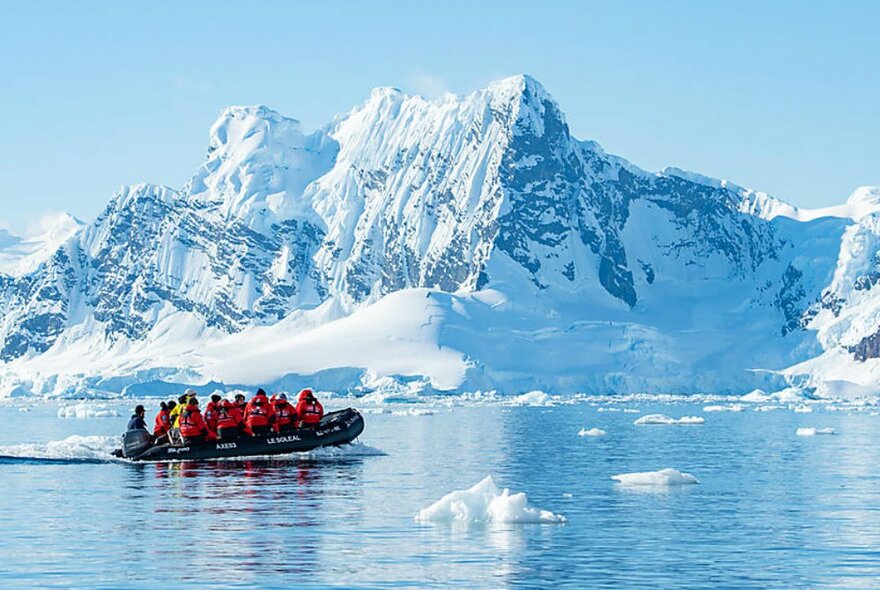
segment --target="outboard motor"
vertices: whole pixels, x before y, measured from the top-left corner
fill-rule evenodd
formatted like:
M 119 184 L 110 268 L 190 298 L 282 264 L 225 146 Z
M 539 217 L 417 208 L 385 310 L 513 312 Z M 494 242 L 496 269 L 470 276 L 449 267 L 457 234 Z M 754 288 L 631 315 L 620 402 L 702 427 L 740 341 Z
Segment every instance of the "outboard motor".
M 153 443 L 152 438 L 147 430 L 139 429 L 127 431 L 123 436 L 123 442 L 122 455 L 126 458 L 130 458 L 138 456 L 151 447 Z

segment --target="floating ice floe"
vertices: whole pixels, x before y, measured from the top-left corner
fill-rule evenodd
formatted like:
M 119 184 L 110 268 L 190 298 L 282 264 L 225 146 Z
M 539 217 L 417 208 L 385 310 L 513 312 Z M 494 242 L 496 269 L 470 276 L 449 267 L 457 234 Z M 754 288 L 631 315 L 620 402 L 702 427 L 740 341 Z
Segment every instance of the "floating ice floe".
M 803 405 L 798 405 L 800 406 L 795 406 L 792 408 L 794 412 L 799 413 L 812 413 L 813 409 L 809 406 Z
M 657 471 L 651 472 L 639 472 L 620 474 L 610 477 L 625 486 L 669 486 L 695 484 L 700 483 L 693 475 L 671 468 L 668 468 Z
M 542 391 L 536 390 L 516 396 L 509 400 L 509 405 L 538 406 L 549 406 L 553 405 L 553 401 L 550 395 Z
M 674 418 L 661 414 L 649 414 L 639 418 L 633 423 L 636 425 L 681 425 L 702 424 L 705 422 L 704 418 L 696 416 L 686 416 L 679 418 Z
M 782 406 L 774 405 L 761 405 L 756 407 L 755 406 L 755 411 L 761 412 L 765 412 L 780 409 L 781 407 Z
M 797 429 L 796 434 L 798 436 L 830 435 L 836 434 L 835 429 L 829 427 L 825 428 L 803 427 Z
M 512 493 L 506 488 L 500 491 L 490 475 L 471 488 L 452 492 L 417 513 L 414 520 L 422 522 L 521 523 L 564 523 L 566 520 L 564 516 L 528 506 L 526 493 Z
M 729 404 L 727 405 L 713 405 L 705 406 L 703 409 L 704 412 L 740 412 L 744 410 L 744 406 L 741 404 Z
M 394 410 L 389 413 L 395 416 L 426 416 L 433 415 L 435 412 L 432 410 L 424 408 L 410 408 L 405 410 Z
M 770 400 L 770 396 L 763 390 L 759 389 L 755 389 L 747 394 L 743 395 L 740 399 L 745 402 L 758 403 L 762 403 L 766 402 Z
M 64 419 L 74 418 L 78 419 L 93 418 L 119 417 L 119 413 L 114 409 L 104 404 L 97 404 L 93 402 L 81 402 L 74 405 L 67 406 L 63 406 L 58 409 L 57 417 Z
M 585 436 L 596 437 L 604 436 L 607 434 L 604 430 L 597 428 L 592 428 L 588 430 L 583 428 L 578 432 L 578 436 L 585 437 Z

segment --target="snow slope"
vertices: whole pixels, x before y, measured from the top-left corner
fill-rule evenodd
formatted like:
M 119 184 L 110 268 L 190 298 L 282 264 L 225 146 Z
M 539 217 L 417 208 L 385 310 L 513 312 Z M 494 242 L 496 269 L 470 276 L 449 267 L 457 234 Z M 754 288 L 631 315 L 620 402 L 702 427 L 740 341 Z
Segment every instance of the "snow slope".
M 843 378 L 834 367 L 858 372 L 858 384 L 880 383 L 878 319 L 870 287 L 875 281 L 878 189 L 862 188 L 834 212 L 805 212 L 751 189 L 672 168 L 653 174 L 571 135 L 560 107 L 540 84 L 530 76 L 514 76 L 467 95 L 428 100 L 387 88 L 375 89 L 366 102 L 317 131 L 305 133 L 298 122 L 263 106 L 226 108 L 210 130 L 208 158 L 180 189 L 144 184 L 121 188 L 101 215 L 85 227 L 56 232 L 24 257 L 20 239 L 0 234 L 0 390 L 74 395 L 84 389 L 109 392 L 184 383 L 242 385 L 308 380 L 341 389 L 368 389 L 388 378 L 417 387 L 446 391 L 469 389 L 616 392 L 644 391 L 745 393 L 758 387 L 772 392 L 791 383 L 813 388 Z

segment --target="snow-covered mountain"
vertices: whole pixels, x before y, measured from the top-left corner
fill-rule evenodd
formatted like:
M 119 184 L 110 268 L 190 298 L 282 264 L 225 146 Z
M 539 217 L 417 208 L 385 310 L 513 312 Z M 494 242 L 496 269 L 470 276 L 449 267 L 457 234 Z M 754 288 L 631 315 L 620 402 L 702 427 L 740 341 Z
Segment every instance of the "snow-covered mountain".
M 565 391 L 742 391 L 804 378 L 790 368 L 835 350 L 859 363 L 880 348 L 870 302 L 860 303 L 876 270 L 878 190 L 860 188 L 847 205 L 818 215 L 802 211 L 762 193 L 676 169 L 650 173 L 602 150 L 596 143 L 572 138 L 560 107 L 534 78 L 517 75 L 464 97 L 450 95 L 431 101 L 387 88 L 374 90 L 366 102 L 313 134 L 267 107 L 229 107 L 211 128 L 208 157 L 181 190 L 145 184 L 122 188 L 99 217 L 59 245 L 34 268 L 0 275 L 0 353 L 8 389 L 61 393 L 82 389 L 162 388 L 161 383 L 286 384 L 306 380 L 331 388 L 368 387 L 391 379 L 407 388 L 516 390 L 537 387 Z

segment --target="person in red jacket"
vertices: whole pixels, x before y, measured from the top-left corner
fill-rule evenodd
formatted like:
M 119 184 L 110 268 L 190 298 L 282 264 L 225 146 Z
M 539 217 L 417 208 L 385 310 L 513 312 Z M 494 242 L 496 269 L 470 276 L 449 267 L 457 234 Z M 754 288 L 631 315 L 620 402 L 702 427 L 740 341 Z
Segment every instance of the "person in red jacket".
M 222 399 L 220 395 L 215 394 L 211 396 L 211 400 L 206 406 L 204 416 L 206 424 L 209 430 L 216 435 L 217 433 L 219 414 L 219 404 Z
M 226 440 L 237 437 L 241 434 L 242 430 L 241 424 L 243 419 L 241 410 L 238 405 L 228 400 L 223 400 L 218 406 L 218 411 L 217 434 L 220 439 Z
M 284 432 L 293 428 L 296 417 L 295 409 L 288 401 L 285 393 L 281 393 L 276 396 L 273 396 L 274 400 L 273 405 L 275 419 L 274 424 L 274 428 L 276 432 Z
M 269 433 L 271 429 L 272 421 L 271 407 L 265 395 L 261 397 L 256 397 L 249 402 L 245 420 L 246 426 L 246 432 L 253 436 Z
M 170 411 L 172 408 L 164 401 L 160 403 L 160 410 L 155 418 L 153 435 L 157 438 L 161 437 L 167 434 L 171 427 Z M 175 402 L 169 402 L 173 404 Z
M 298 421 L 297 423 L 299 427 L 313 427 L 317 425 L 323 417 L 324 410 L 321 404 L 315 397 L 311 389 L 304 389 L 300 392 L 298 402 L 295 409 Z
M 198 400 L 192 397 L 180 416 L 180 433 L 186 443 L 213 438 L 198 407 Z
M 244 394 L 239 393 L 235 395 L 234 402 L 239 411 L 239 427 L 241 432 L 243 432 L 245 427 L 245 417 L 247 406 L 246 399 Z

